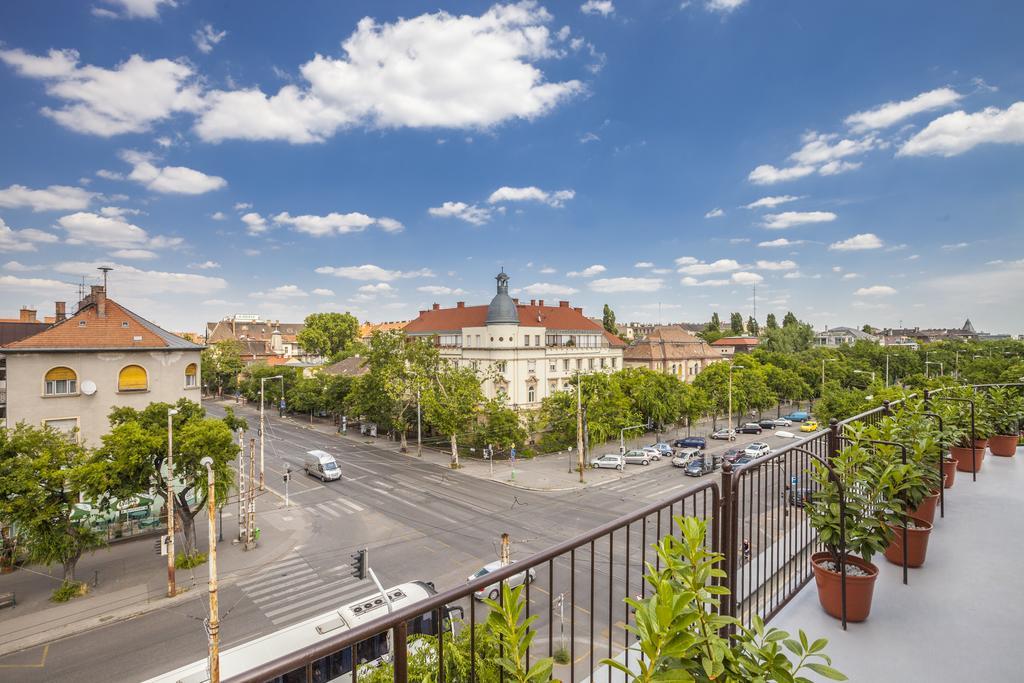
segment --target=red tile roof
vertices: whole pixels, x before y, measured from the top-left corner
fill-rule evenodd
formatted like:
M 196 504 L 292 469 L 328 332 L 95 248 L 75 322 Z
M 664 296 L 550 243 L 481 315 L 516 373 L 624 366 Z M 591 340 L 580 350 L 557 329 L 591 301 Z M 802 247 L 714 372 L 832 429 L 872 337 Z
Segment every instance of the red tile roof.
M 623 347 L 627 345 L 620 338 L 605 331 L 602 326 L 583 315 L 582 310 L 565 305 L 553 306 L 530 304 L 517 304 L 517 309 L 520 327 L 544 327 L 551 330 L 589 332 L 602 333 L 612 347 Z M 485 327 L 488 309 L 486 305 L 449 308 L 438 308 L 420 312 L 419 316 L 404 326 L 405 332 L 409 334 L 421 334 L 455 332 L 467 327 Z
M 759 337 L 724 337 L 712 342 L 712 345 L 717 347 L 724 346 L 757 346 L 759 343 Z

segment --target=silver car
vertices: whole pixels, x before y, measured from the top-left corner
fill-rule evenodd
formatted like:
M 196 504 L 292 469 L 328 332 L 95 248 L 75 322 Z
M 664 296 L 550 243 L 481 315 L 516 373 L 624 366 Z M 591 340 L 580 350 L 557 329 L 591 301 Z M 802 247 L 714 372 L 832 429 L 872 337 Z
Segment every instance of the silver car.
M 793 423 L 791 420 L 784 418 L 777 418 L 773 420 L 776 427 L 791 427 Z
M 622 457 L 627 464 L 636 464 L 647 465 L 656 458 L 644 450 L 628 450 Z
M 529 583 L 535 580 L 536 574 L 535 569 L 531 568 L 523 572 L 516 574 L 505 580 L 508 585 L 513 588 L 524 583 Z M 487 597 L 493 600 L 497 600 L 499 596 L 499 584 L 495 583 L 480 589 L 474 592 L 474 598 L 481 599 Z M 475 573 L 467 578 L 467 582 L 480 578 L 494 572 L 502 567 L 501 562 L 495 561 L 486 565 Z M 513 559 L 512 564 L 516 563 Z
M 649 455 L 652 461 L 659 461 L 663 454 L 657 449 L 653 447 L 644 447 L 638 450 L 640 450 Z
M 676 456 L 671 461 L 672 466 L 677 467 L 685 468 L 691 460 L 696 457 L 700 457 L 701 449 L 693 448 L 685 448 L 680 450 Z
M 601 468 L 616 469 L 620 471 L 624 470 L 625 461 L 622 455 L 616 453 L 611 454 L 606 454 L 591 460 L 590 465 L 591 468 Z

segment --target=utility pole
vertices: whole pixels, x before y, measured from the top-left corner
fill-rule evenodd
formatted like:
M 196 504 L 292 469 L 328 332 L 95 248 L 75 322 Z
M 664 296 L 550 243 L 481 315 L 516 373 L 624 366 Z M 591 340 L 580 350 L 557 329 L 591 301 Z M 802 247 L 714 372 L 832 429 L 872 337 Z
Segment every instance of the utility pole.
M 173 424 L 172 419 L 174 415 L 178 414 L 178 410 L 172 408 L 167 411 L 168 440 L 167 461 L 167 487 L 166 506 L 167 510 L 168 562 L 167 568 L 168 576 L 167 597 L 173 597 L 176 593 L 174 534 L 174 522 L 175 514 L 174 510 L 173 461 Z
M 244 473 L 245 471 L 245 453 L 244 432 L 240 427 L 238 431 L 239 448 L 236 468 L 238 477 L 238 541 L 242 542 L 244 538 L 246 489 Z
M 282 394 L 281 398 L 283 401 L 284 395 L 284 390 L 283 375 L 279 375 L 260 379 L 260 399 L 259 422 L 259 443 L 260 447 L 259 470 L 259 491 L 265 490 L 264 471 L 264 447 L 265 437 L 264 435 L 265 421 L 264 413 L 265 409 L 265 384 L 266 380 L 282 379 Z
M 249 485 L 247 489 L 246 518 L 245 550 L 253 549 L 256 545 L 254 537 L 255 533 L 255 500 L 256 488 L 254 484 L 255 480 L 255 439 L 250 439 L 249 472 Z
M 888 387 L 889 385 L 889 364 L 890 354 L 885 354 L 886 361 L 885 372 L 885 386 Z
M 507 533 L 502 533 L 501 538 L 501 542 L 500 561 L 502 567 L 510 565 L 510 535 Z
M 577 464 L 579 472 L 579 480 L 582 484 L 584 480 L 584 446 L 583 423 L 581 396 L 581 375 L 578 370 L 576 375 L 577 383 Z
M 421 423 L 421 395 L 420 388 L 417 386 L 417 457 L 422 457 L 422 446 Z
M 208 661 L 209 683 L 219 683 L 220 679 L 219 656 L 219 614 L 217 588 L 216 540 L 215 501 L 215 480 L 212 457 L 203 457 L 200 463 L 206 467 L 208 479 L 208 499 L 207 504 L 209 541 L 208 539 L 209 595 L 209 616 L 207 624 L 209 643 Z

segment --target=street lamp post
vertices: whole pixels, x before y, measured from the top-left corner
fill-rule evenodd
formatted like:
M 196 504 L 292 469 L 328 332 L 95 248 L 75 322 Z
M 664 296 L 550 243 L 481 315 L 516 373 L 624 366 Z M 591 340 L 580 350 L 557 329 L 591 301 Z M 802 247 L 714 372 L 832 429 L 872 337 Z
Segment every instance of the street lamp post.
M 268 377 L 260 379 L 260 400 L 259 423 L 260 464 L 259 487 L 261 491 L 265 490 L 264 471 L 264 446 L 265 442 L 264 431 L 265 418 L 264 416 L 265 402 L 264 398 L 265 388 L 265 383 L 267 380 L 282 379 L 282 400 L 284 395 L 284 391 L 283 374 L 276 376 Z
M 875 380 L 876 374 L 874 371 L 852 370 L 854 374 L 869 374 L 871 378 L 870 381 L 872 385 Z
M 729 431 L 730 440 L 734 440 L 733 425 L 732 426 L 733 413 L 732 390 L 733 383 L 732 380 L 732 373 L 734 369 L 746 369 L 746 366 L 741 366 L 730 364 L 728 374 L 728 417 L 727 428 Z
M 889 385 L 889 376 L 890 378 L 889 369 L 889 364 L 890 354 L 886 353 L 885 356 L 886 361 L 885 372 L 885 386 L 888 387 Z
M 584 480 L 584 444 L 583 421 L 581 394 L 581 374 L 578 368 L 576 374 L 577 396 L 577 466 L 579 473 L 579 480 L 582 484 Z
M 422 457 L 422 446 L 421 423 L 421 392 L 419 387 L 417 387 L 417 457 Z
M 930 377 L 929 370 L 929 366 L 934 365 L 938 365 L 940 369 L 940 377 L 944 374 L 943 366 L 943 362 L 934 361 L 936 362 L 930 361 L 925 361 L 926 374 L 926 378 Z
M 174 531 L 174 520 L 175 514 L 174 510 L 173 461 L 173 416 L 180 412 L 176 409 L 172 408 L 167 411 L 168 444 L 167 451 L 167 488 L 166 503 L 167 513 L 168 557 L 167 570 L 168 574 L 167 597 L 173 597 L 176 593 L 175 568 Z
M 208 480 L 207 504 L 208 520 L 208 545 L 209 593 L 208 644 L 209 648 L 208 655 L 209 683 L 220 683 L 219 654 L 219 614 L 217 588 L 216 536 L 214 511 L 215 503 L 215 478 L 212 458 L 204 456 L 199 463 L 206 467 Z

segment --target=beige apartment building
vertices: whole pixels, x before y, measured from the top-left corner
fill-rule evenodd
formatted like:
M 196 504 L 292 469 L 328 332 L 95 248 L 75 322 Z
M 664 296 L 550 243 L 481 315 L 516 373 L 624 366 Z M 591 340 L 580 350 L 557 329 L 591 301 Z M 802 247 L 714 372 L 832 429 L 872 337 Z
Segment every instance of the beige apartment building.
M 673 375 L 687 383 L 692 382 L 699 373 L 711 364 L 721 360 L 722 356 L 699 337 L 677 325 L 656 326 L 643 338 L 632 342 L 625 351 L 623 359 L 626 368 L 646 368 L 654 371 Z
M 126 406 L 141 409 L 154 402 L 173 403 L 183 397 L 199 403 L 201 399 L 201 378 L 200 355 L 204 347 L 172 334 L 107 298 L 103 286 L 93 286 L 91 294 L 80 302 L 75 314 L 40 332 L 0 347 L 0 353 L 6 362 L 6 405 L 7 425 L 12 426 L 20 422 L 50 426 L 74 434 L 85 444 L 95 447 L 109 428 L 108 415 L 113 407 Z

